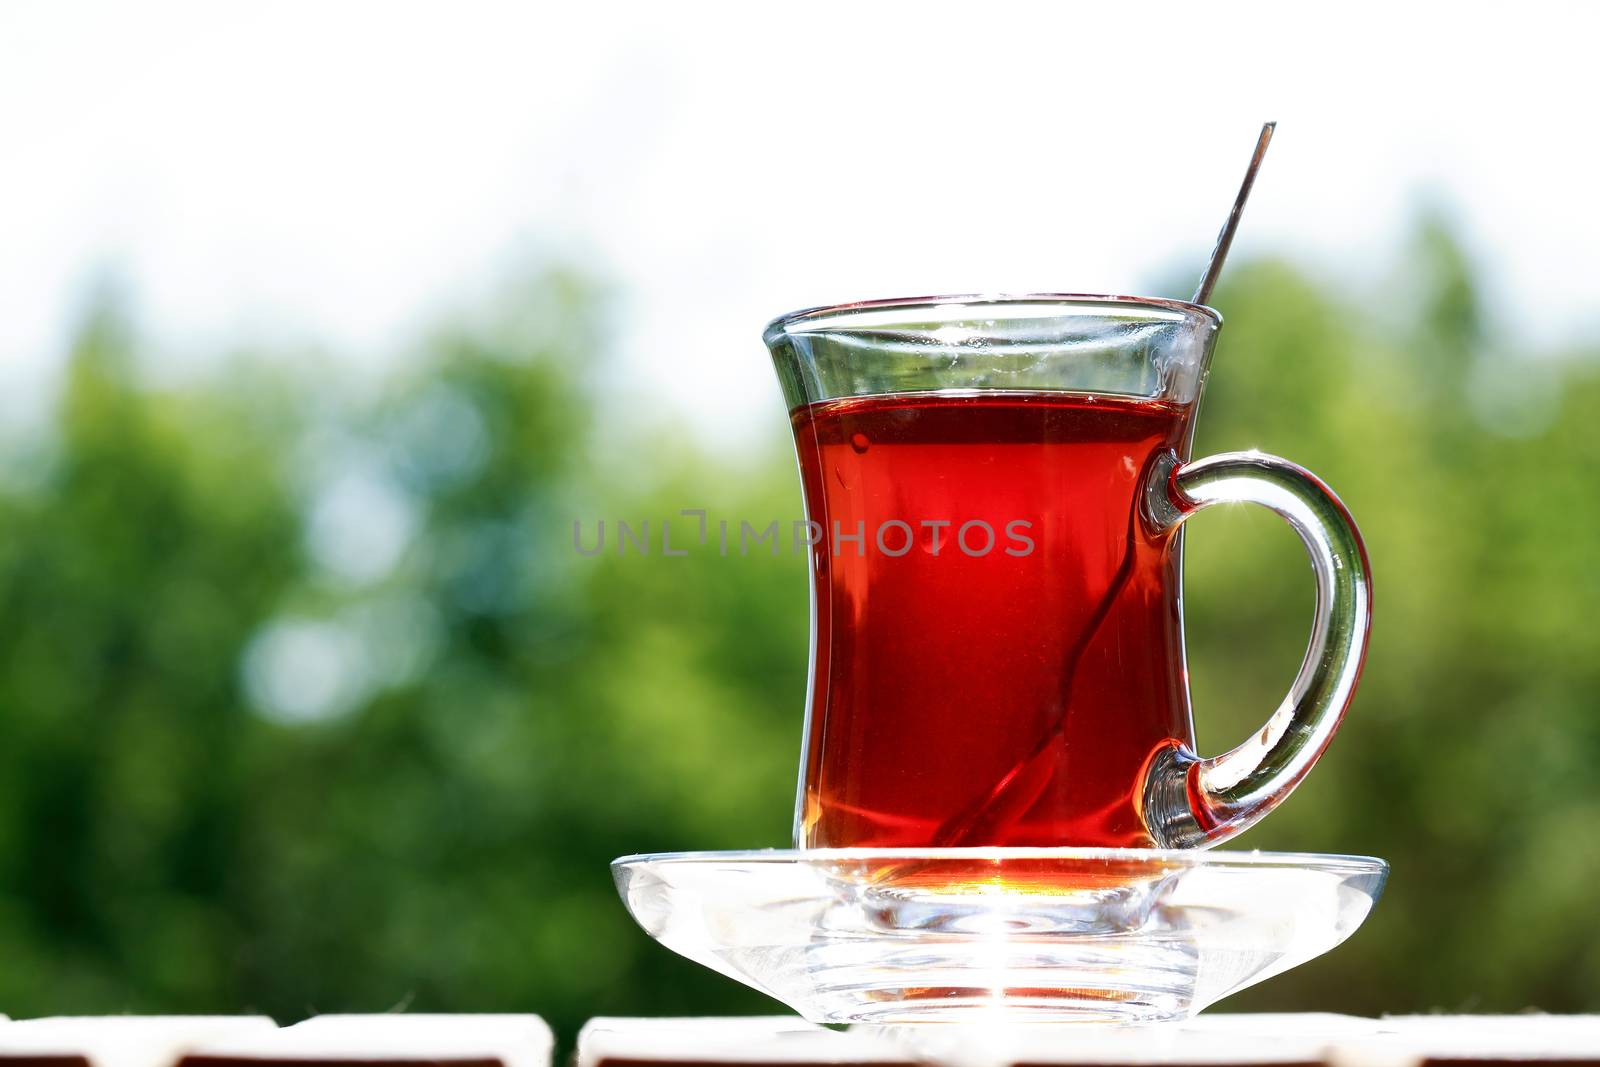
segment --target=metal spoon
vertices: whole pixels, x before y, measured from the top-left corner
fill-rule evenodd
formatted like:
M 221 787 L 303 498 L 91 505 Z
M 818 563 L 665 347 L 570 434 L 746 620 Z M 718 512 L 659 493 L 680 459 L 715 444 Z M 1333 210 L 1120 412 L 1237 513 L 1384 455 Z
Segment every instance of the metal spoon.
M 1207 267 L 1192 300 L 1194 304 L 1207 305 L 1234 238 L 1242 212 L 1277 124 L 1269 121 L 1263 125 L 1243 181 L 1229 215 L 1219 234 Z

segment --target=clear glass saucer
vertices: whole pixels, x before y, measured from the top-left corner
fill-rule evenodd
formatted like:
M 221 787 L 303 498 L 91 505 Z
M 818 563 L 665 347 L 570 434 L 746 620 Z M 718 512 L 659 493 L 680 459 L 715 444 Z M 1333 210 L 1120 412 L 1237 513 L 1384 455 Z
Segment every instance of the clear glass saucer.
M 1188 1018 L 1224 996 L 1310 960 L 1343 942 L 1369 914 L 1385 883 L 1388 865 L 1375 858 L 1310 854 L 1213 851 L 992 848 L 913 850 L 783 850 L 637 855 L 614 860 L 613 875 L 628 909 L 648 934 L 681 955 L 767 993 L 813 1022 L 887 1024 L 918 1022 L 1153 1022 Z

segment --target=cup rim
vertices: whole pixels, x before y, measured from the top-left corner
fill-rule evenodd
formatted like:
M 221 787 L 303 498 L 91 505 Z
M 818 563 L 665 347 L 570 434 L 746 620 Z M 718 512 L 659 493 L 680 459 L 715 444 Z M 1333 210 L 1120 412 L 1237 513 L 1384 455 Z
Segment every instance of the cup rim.
M 815 321 L 862 312 L 901 309 L 935 308 L 952 305 L 1015 305 L 1026 304 L 1095 305 L 1180 313 L 1193 323 L 1206 322 L 1214 328 L 1222 326 L 1223 318 L 1217 310 L 1209 306 L 1168 298 L 1107 294 L 1072 293 L 981 293 L 885 298 L 810 307 L 789 312 L 772 319 L 763 330 L 763 340 L 769 346 L 798 323 Z

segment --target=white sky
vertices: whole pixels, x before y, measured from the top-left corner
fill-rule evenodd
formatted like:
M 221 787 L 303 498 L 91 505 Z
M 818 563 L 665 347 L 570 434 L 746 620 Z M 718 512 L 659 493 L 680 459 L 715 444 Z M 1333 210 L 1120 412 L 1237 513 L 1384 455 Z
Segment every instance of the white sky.
M 104 3 L 8 0 L 0 19 L 0 419 L 26 421 L 60 363 L 65 329 L 95 268 L 110 265 L 132 281 L 144 326 L 178 367 L 250 335 L 316 340 L 380 367 L 420 325 L 479 294 L 532 255 L 579 253 L 618 283 L 627 314 L 619 379 L 733 436 L 782 412 L 757 334 L 768 317 L 799 306 L 881 296 L 984 290 L 1136 291 L 1175 265 L 1201 267 L 1262 119 L 1281 123 L 1234 255 L 1279 249 L 1322 264 L 1356 288 L 1390 279 L 1394 246 L 1422 193 L 1443 193 L 1466 222 L 1503 314 L 1548 340 L 1600 335 L 1600 159 L 1595 118 L 1600 5 L 1422 5 L 870 3 L 741 4 L 495 3 Z

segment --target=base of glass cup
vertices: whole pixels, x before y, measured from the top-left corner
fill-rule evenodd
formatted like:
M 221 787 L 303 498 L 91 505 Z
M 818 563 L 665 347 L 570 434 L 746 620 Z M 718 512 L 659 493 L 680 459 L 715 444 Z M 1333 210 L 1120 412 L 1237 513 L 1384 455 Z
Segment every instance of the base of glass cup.
M 1381 890 L 1388 869 L 1381 860 L 1343 856 L 1124 849 L 827 850 L 668 854 L 619 858 L 612 869 L 629 911 L 650 935 L 682 955 L 767 993 L 814 1022 L 884 1024 L 935 1022 L 1067 1022 L 1139 1024 L 1186 1019 L 1222 997 L 1320 955 L 1344 940 L 1367 917 Z

